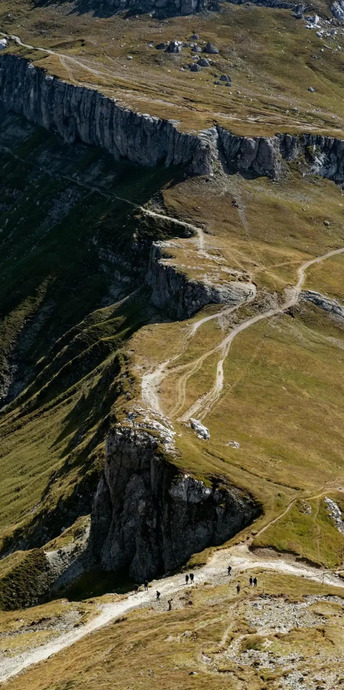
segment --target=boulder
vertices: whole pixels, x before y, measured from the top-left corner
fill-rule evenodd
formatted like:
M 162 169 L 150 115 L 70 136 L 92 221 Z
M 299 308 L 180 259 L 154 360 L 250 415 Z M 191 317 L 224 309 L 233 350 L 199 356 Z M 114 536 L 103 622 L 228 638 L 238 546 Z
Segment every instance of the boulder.
M 304 9 L 305 9 L 303 4 L 300 4 L 296 5 L 293 11 L 292 16 L 297 19 L 302 19 L 304 11 Z
M 226 82 L 230 84 L 231 84 L 231 79 L 229 75 L 223 74 L 220 77 L 220 81 L 222 82 Z
M 199 420 L 192 418 L 191 417 L 190 422 L 191 428 L 195 430 L 197 434 L 199 439 L 209 440 L 210 438 L 210 434 L 209 429 L 202 424 Z
M 165 50 L 167 49 L 169 45 L 168 43 L 162 43 L 164 42 L 157 44 L 156 47 L 157 50 Z
M 166 50 L 166 52 L 176 54 L 181 52 L 182 48 L 182 42 L 180 41 L 175 40 L 170 42 Z
M 192 52 L 196 53 L 200 53 L 202 52 L 202 48 L 200 46 L 196 45 L 192 47 Z
M 201 67 L 209 67 L 210 65 L 210 63 L 208 59 L 204 58 L 200 58 L 197 64 Z
M 190 63 L 189 66 L 190 71 L 195 72 L 200 72 L 202 68 L 201 67 L 198 63 Z
M 219 53 L 219 49 L 213 44 L 209 42 L 208 42 L 205 47 L 204 50 L 205 53 L 212 54 L 217 54 Z

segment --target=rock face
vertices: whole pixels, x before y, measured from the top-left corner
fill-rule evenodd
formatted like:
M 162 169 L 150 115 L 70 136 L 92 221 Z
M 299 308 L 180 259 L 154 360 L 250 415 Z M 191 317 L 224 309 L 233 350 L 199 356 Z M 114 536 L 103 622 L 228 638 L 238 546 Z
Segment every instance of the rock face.
M 50 75 L 19 57 L 7 54 L 0 57 L 0 106 L 6 110 L 22 115 L 33 123 L 58 132 L 65 141 L 72 143 L 77 140 L 105 149 L 117 159 L 124 157 L 137 164 L 145 166 L 154 166 L 163 161 L 166 166 L 183 165 L 192 174 L 212 174 L 214 161 L 219 160 L 227 172 L 253 176 L 277 177 L 285 161 L 298 159 L 311 173 L 331 179 L 339 183 L 344 182 L 344 141 L 336 138 L 310 134 L 297 135 L 279 134 L 272 137 L 243 137 L 234 135 L 219 126 L 196 133 L 185 133 L 178 130 L 175 122 L 136 112 L 117 104 L 116 100 L 106 97 L 97 91 L 83 87 L 76 87 Z
M 344 318 L 344 305 L 341 305 L 337 300 L 331 299 L 315 291 L 306 290 L 301 292 L 301 296 L 303 300 L 308 301 L 312 303 L 318 307 L 333 314 L 333 315 L 342 319 Z
M 335 18 L 344 23 L 344 0 L 336 0 L 331 7 L 331 10 Z
M 125 11 L 134 14 L 153 12 L 156 16 L 163 17 L 179 15 L 184 16 L 204 11 L 220 11 L 220 3 L 216 0 L 102 0 L 102 4 L 97 0 L 88 0 L 87 7 L 90 9 L 99 10 L 100 3 L 103 10 L 113 13 L 117 13 Z M 288 9 L 294 7 L 294 3 L 285 2 L 282 0 L 251 0 L 255 4 L 268 7 Z M 226 0 L 234 4 L 243 4 L 249 0 Z
M 56 131 L 69 143 L 79 140 L 85 143 L 97 146 L 108 151 L 117 159 L 124 157 L 135 163 L 145 166 L 154 166 L 164 160 L 167 166 L 192 164 L 193 172 L 208 174 L 211 170 L 211 159 L 207 139 L 191 134 L 182 134 L 172 122 L 145 114 L 136 113 L 118 105 L 114 99 L 107 98 L 95 90 L 74 86 L 46 74 L 44 70 L 36 68 L 25 60 L 11 55 L 3 55 L 0 60 L 0 97 L 2 106 L 6 109 L 25 116 L 29 120 L 47 129 Z
M 248 3 L 270 8 L 283 9 L 294 9 L 296 4 L 282 0 L 226 0 L 232 4 L 240 5 Z
M 146 281 L 152 289 L 151 302 L 156 308 L 162 309 L 172 318 L 182 319 L 190 317 L 209 303 L 235 305 L 248 300 L 255 295 L 256 288 L 254 284 L 249 282 L 230 281 L 223 285 L 216 285 L 201 281 L 188 278 L 186 274 L 177 270 L 175 266 L 164 263 L 165 252 L 163 243 L 155 242 L 152 246 L 149 266 Z
M 250 496 L 242 494 L 236 488 L 208 488 L 201 482 L 189 476 L 180 474 L 176 468 L 165 460 L 160 448 L 161 439 L 144 430 L 124 427 L 114 429 L 107 442 L 107 458 L 104 474 L 100 482 L 94 503 L 91 526 L 90 548 L 96 560 L 107 570 L 127 570 L 132 578 L 138 581 L 149 579 L 174 569 L 184 563 L 192 554 L 209 546 L 222 543 L 252 521 L 259 514 L 259 509 Z
M 125 11 L 132 13 L 143 13 L 154 12 L 155 15 L 162 17 L 166 16 L 187 15 L 207 10 L 219 10 L 219 3 L 214 0 L 103 0 L 102 4 L 104 8 L 114 13 Z M 95 9 L 99 9 L 99 0 L 91 0 L 88 5 Z

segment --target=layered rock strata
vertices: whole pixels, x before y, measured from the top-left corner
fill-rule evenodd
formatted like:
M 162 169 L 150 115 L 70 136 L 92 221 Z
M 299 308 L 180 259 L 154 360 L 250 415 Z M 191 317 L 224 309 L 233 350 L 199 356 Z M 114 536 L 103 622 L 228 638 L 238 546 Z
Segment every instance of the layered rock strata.
M 338 183 L 344 182 L 344 141 L 336 138 L 311 134 L 292 135 L 278 134 L 272 137 L 243 137 L 232 134 L 219 126 L 197 133 L 180 132 L 175 121 L 162 119 L 130 110 L 95 90 L 70 84 L 50 75 L 21 58 L 7 54 L 0 57 L 0 105 L 7 110 L 24 116 L 33 123 L 58 132 L 66 142 L 80 141 L 105 149 L 117 159 L 124 157 L 137 164 L 145 166 L 154 166 L 161 162 L 168 166 L 184 166 L 192 174 L 211 174 L 215 160 L 220 160 L 225 170 L 231 173 L 239 172 L 244 175 L 277 177 L 285 161 L 301 159 L 311 173 L 331 179 Z
M 251 497 L 235 488 L 210 487 L 188 475 L 181 474 L 163 455 L 161 435 L 140 429 L 122 426 L 114 429 L 107 441 L 107 457 L 105 470 L 98 488 L 94 503 L 91 526 L 91 549 L 96 560 L 107 570 L 127 570 L 132 578 L 137 581 L 149 579 L 172 570 L 185 563 L 192 554 L 211 545 L 221 544 L 247 525 L 258 515 L 259 509 Z

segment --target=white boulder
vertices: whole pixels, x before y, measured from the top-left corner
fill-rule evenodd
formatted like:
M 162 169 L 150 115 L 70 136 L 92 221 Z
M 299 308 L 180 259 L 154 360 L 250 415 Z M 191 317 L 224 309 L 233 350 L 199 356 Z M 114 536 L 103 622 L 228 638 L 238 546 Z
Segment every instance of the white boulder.
M 198 436 L 198 438 L 208 440 L 210 439 L 210 434 L 209 429 L 202 424 L 199 420 L 192 418 L 190 420 L 191 429 L 192 427 L 196 432 Z

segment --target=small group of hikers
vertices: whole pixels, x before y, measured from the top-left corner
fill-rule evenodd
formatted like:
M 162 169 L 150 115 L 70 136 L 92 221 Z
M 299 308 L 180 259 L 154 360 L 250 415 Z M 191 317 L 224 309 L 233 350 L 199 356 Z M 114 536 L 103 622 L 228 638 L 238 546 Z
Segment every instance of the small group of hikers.
M 194 580 L 194 574 L 190 573 L 185 575 L 185 582 L 187 586 L 189 583 L 193 584 Z M 257 587 L 258 581 L 256 576 L 249 576 L 249 583 L 250 587 Z M 173 598 L 168 600 L 168 611 L 172 610 L 172 606 Z M 237 595 L 239 595 L 241 590 L 241 586 L 239 582 L 236 586 Z M 232 566 L 228 564 L 227 571 L 228 575 L 231 575 L 232 570 Z M 159 602 L 161 594 L 160 591 L 156 590 L 156 598 Z M 147 592 L 149 583 L 146 579 L 144 582 L 144 587 Z
M 258 581 L 256 576 L 252 577 L 251 575 L 249 578 L 249 583 L 250 587 L 257 587 Z M 239 582 L 236 586 L 237 595 L 238 593 L 239 595 L 241 588 L 241 586 Z M 228 575 L 231 575 L 232 567 L 231 565 L 228 565 L 227 570 Z
M 185 575 L 185 582 L 186 584 L 193 583 L 194 581 L 194 575 L 195 574 L 191 573 Z M 173 600 L 172 598 L 168 600 L 168 611 L 172 610 L 172 604 Z M 160 591 L 156 590 L 156 600 L 159 601 L 161 595 Z M 147 589 L 148 589 L 148 582 L 147 584 L 147 588 L 146 587 L 146 581 L 145 584 L 145 589 Z

